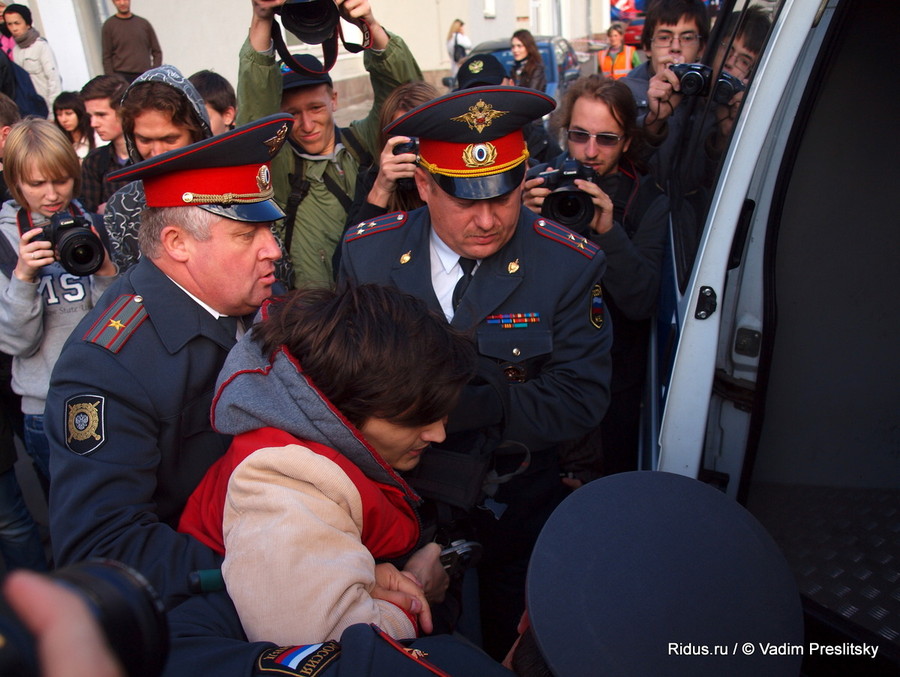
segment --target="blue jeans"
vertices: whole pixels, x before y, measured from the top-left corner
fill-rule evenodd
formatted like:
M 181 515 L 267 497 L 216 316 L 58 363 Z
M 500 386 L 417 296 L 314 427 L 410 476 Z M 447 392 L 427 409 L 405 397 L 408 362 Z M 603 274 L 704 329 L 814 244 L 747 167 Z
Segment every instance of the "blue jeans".
M 49 462 L 50 453 L 49 442 L 44 431 L 43 415 L 26 415 L 24 417 L 24 442 L 25 450 L 31 458 L 43 484 L 48 484 L 50 479 Z
M 16 477 L 14 467 L 0 474 L 0 553 L 7 569 L 24 568 L 40 571 L 46 571 L 48 567 L 44 551 L 36 525 L 25 503 Z

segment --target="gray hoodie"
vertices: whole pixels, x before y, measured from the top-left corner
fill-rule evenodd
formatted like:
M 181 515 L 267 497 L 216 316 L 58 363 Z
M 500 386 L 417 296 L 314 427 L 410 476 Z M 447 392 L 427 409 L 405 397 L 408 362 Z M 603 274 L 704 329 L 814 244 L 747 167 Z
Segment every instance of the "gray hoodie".
M 109 234 L 112 248 L 111 255 L 114 262 L 118 265 L 120 272 L 124 272 L 138 261 L 140 254 L 137 236 L 141 213 L 146 206 L 146 202 L 142 181 L 134 181 L 121 188 L 108 199 L 104 216 L 104 223 Z M 203 131 L 203 138 L 208 138 L 212 135 L 207 112 L 202 98 L 195 88 L 173 65 L 163 65 L 141 74 L 125 91 L 122 101 L 126 101 L 134 87 L 145 82 L 162 82 L 176 89 L 187 98 L 196 117 L 196 121 Z M 125 133 L 126 148 L 132 163 L 140 162 L 142 159 L 137 151 L 132 134 Z

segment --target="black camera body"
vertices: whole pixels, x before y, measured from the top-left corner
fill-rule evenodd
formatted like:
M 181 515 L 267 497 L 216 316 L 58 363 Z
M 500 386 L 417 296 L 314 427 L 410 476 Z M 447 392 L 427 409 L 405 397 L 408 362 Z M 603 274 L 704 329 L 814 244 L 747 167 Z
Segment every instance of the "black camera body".
M 280 14 L 285 28 L 306 44 L 321 44 L 334 35 L 340 18 L 339 10 L 334 0 L 287 0 L 284 5 L 275 9 L 276 13 Z
M 688 96 L 704 96 L 709 93 L 712 79 L 712 67 L 701 63 L 678 63 L 669 65 L 670 70 L 675 73 L 679 80 L 681 88 L 681 93 Z
M 62 212 L 52 216 L 49 223 L 43 227 L 41 233 L 33 239 L 49 241 L 57 252 L 60 263 L 69 273 L 79 276 L 88 276 L 94 274 L 103 264 L 105 250 L 99 238 L 92 230 L 90 221 L 79 215 Z
M 590 195 L 575 186 L 576 178 L 594 182 L 597 178 L 594 170 L 575 160 L 570 159 L 565 161 L 560 168 L 541 172 L 535 175 L 544 179 L 543 187 L 549 188 L 552 192 L 544 199 L 541 211 L 543 216 L 582 234 L 586 234 L 590 222 L 593 218 L 595 209 Z
M 409 141 L 398 144 L 393 148 L 392 155 L 398 155 L 408 153 L 415 153 L 418 157 L 419 151 L 419 141 L 417 137 L 411 137 Z M 415 189 L 415 182 L 413 178 L 402 178 L 397 180 L 396 185 L 398 190 L 403 191 L 411 191 Z
M 714 102 L 721 105 L 728 105 L 734 96 L 745 89 L 744 83 L 738 78 L 722 70 L 718 76 L 712 97 Z
M 163 670 L 169 650 L 168 626 L 163 604 L 155 591 L 141 574 L 121 563 L 111 560 L 90 560 L 55 570 L 50 577 L 74 592 L 84 600 L 100 627 L 110 647 L 129 677 L 157 677 Z M 39 677 L 40 672 L 34 639 L 12 610 L 0 595 L 0 676 Z
M 745 89 L 743 82 L 738 78 L 721 70 L 713 86 L 711 67 L 701 63 L 682 63 L 669 65 L 670 70 L 679 78 L 682 94 L 689 96 L 706 96 L 712 91 L 712 99 L 716 104 L 727 105 L 736 94 Z

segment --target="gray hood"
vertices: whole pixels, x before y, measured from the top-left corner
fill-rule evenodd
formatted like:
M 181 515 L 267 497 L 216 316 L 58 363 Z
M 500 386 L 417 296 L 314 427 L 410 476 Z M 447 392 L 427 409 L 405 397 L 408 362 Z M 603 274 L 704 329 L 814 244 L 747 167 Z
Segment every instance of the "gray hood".
M 381 458 L 368 444 L 357 429 L 320 393 L 302 371 L 302 367 L 284 350 L 279 350 L 271 361 L 261 353 L 258 344 L 252 340 L 252 328 L 231 350 L 220 373 L 212 408 L 212 426 L 221 433 L 235 435 L 265 427 L 282 430 L 300 439 L 320 443 L 339 451 L 361 469 L 367 477 L 375 481 L 396 486 L 417 500 L 415 493 Z
M 211 129 L 208 114 L 203 99 L 193 85 L 182 74 L 178 69 L 170 65 L 163 65 L 156 68 L 146 71 L 132 82 L 123 94 L 122 101 L 126 100 L 132 88 L 143 82 L 158 81 L 173 87 L 184 95 L 190 103 L 199 124 L 204 134 L 204 139 L 213 136 Z M 125 133 L 126 146 L 130 160 L 135 163 L 142 160 L 135 147 L 132 135 Z

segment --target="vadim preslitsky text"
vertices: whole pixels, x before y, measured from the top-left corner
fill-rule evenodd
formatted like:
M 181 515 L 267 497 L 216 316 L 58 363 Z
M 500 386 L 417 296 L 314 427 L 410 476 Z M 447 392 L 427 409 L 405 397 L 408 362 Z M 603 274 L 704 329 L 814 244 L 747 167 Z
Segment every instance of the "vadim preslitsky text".
M 880 646 L 872 644 L 847 642 L 832 644 L 825 644 L 813 642 L 805 644 L 749 642 L 729 644 L 713 644 L 709 645 L 677 642 L 668 642 L 668 656 L 730 656 L 741 655 L 750 656 L 756 654 L 776 656 L 860 656 L 874 659 L 877 655 Z

